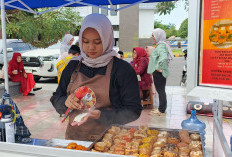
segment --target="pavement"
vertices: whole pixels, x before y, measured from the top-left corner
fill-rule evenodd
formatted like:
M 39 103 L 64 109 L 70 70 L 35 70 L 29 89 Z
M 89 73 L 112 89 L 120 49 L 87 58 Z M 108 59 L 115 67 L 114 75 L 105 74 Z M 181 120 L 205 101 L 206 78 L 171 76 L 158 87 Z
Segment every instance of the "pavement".
M 49 85 L 43 84 L 38 85 L 43 85 L 43 89 L 39 91 L 35 92 L 36 96 L 16 96 L 12 98 L 16 103 L 20 110 L 26 125 L 32 133 L 31 138 L 47 139 L 56 138 L 64 139 L 67 122 L 61 123 L 61 118 L 55 110 L 49 100 L 52 95 L 52 92 L 56 90 L 57 84 L 54 83 Z M 133 125 L 137 126 L 142 125 L 146 125 L 154 127 L 164 128 L 181 129 L 181 122 L 191 116 L 186 114 L 186 91 L 185 87 L 175 86 L 167 86 L 166 88 L 168 104 L 167 111 L 167 115 L 162 117 L 158 116 L 150 116 L 149 113 L 151 109 L 151 106 L 145 106 L 139 119 L 135 121 L 126 125 Z M 205 116 L 197 116 L 201 121 L 205 122 L 206 126 L 206 143 L 205 147 L 206 151 L 206 157 L 212 157 L 213 133 L 213 118 Z M 232 131 L 232 120 L 229 120 L 229 122 L 223 122 L 224 133 L 228 141 Z M 153 105 L 158 106 L 158 102 L 156 97 Z

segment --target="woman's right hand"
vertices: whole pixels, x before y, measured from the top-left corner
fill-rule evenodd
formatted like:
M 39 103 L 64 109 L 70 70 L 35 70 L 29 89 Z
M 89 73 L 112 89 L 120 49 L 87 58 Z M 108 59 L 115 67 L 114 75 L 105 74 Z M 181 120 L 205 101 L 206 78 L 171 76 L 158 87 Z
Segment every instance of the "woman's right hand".
M 12 73 L 16 75 L 17 73 L 18 75 L 18 71 L 17 70 L 13 70 Z
M 73 93 L 69 95 L 65 102 L 65 104 L 68 108 L 73 109 L 80 109 L 84 107 L 82 101 L 77 98 L 74 93 Z

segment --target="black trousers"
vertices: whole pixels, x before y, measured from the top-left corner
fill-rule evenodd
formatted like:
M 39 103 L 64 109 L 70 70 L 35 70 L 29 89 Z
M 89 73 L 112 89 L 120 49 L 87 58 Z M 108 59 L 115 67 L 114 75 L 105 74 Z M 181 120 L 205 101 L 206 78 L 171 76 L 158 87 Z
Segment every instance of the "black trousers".
M 165 88 L 166 84 L 166 78 L 164 77 L 163 76 L 161 72 L 155 71 L 153 74 L 154 83 L 157 93 L 158 91 L 159 99 L 159 108 L 158 108 L 160 112 L 164 113 L 167 107 L 167 101 Z

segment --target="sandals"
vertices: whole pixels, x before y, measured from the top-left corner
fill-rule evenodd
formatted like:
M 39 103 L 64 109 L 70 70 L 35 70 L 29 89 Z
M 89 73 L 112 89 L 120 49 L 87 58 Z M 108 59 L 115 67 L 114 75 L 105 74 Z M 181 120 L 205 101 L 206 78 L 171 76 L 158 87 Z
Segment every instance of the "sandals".
M 153 115 L 154 117 L 154 115 L 161 116 L 166 116 L 166 112 L 163 113 L 161 112 L 157 109 L 154 109 L 150 111 L 149 115 Z

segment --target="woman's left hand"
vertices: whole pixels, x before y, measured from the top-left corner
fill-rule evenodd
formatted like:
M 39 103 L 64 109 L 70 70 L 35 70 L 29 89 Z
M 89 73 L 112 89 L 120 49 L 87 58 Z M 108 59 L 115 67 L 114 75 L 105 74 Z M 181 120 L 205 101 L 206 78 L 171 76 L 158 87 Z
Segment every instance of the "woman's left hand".
M 96 109 L 92 110 L 94 109 L 89 109 L 89 110 L 88 114 L 84 117 L 82 118 L 81 123 L 80 121 L 77 125 L 79 126 L 85 123 L 89 118 L 94 119 L 99 119 L 101 114 L 101 111 Z
M 24 72 L 24 77 L 27 78 L 27 74 L 25 73 Z

